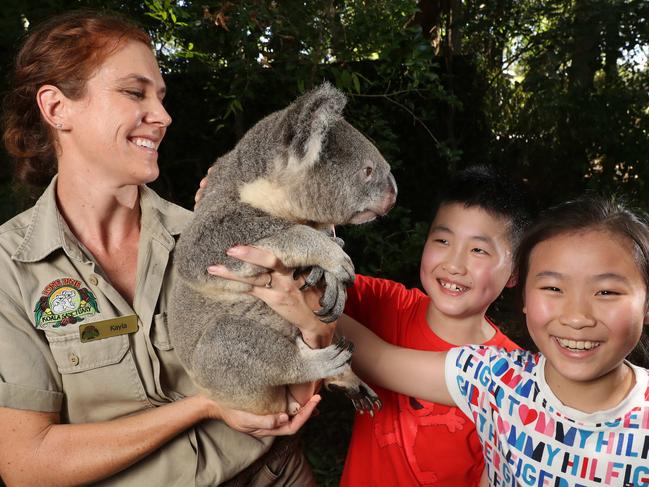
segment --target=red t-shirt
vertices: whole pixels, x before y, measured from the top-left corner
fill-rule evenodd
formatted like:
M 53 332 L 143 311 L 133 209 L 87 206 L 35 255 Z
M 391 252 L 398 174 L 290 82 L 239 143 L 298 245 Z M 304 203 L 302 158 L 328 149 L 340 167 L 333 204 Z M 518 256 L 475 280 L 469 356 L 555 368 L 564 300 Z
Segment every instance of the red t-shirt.
M 372 385 L 383 402 L 383 407 L 373 418 L 366 414 L 356 416 L 348 452 L 340 485 L 346 487 L 373 486 L 405 486 L 422 485 L 452 487 L 469 487 L 479 485 L 484 463 L 481 447 L 473 422 L 458 409 L 395 393 Z M 349 289 L 345 312 L 372 330 L 387 342 L 409 348 L 436 351 L 446 351 L 454 347 L 434 334 L 427 324 L 426 314 L 430 298 L 418 289 L 407 289 L 397 282 L 357 275 L 354 286 Z M 497 334 L 485 345 L 496 345 L 509 350 L 520 348 L 494 326 Z

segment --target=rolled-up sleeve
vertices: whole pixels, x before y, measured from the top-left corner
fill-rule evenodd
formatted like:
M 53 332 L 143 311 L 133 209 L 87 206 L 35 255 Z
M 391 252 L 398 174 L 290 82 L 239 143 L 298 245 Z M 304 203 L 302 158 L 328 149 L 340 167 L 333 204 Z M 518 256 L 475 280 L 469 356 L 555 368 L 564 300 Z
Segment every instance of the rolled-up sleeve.
M 61 379 L 46 339 L 36 330 L 26 314 L 24 308 L 19 305 L 6 294 L 0 291 L 0 406 L 12 408 L 45 412 L 60 412 L 64 395 L 62 391 Z

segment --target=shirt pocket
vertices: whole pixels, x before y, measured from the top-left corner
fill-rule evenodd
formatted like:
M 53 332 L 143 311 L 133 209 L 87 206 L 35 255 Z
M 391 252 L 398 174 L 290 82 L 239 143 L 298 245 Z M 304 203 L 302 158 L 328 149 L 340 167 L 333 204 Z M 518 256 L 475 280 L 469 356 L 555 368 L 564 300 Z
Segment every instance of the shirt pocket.
M 184 397 L 196 394 L 196 389 L 189 376 L 179 359 L 170 338 L 167 316 L 166 311 L 158 314 L 154 315 L 150 335 L 150 339 L 156 350 L 156 354 L 159 362 L 158 381 L 158 385 L 163 394 L 175 400 Z
M 174 348 L 171 343 L 168 326 L 167 317 L 167 313 L 165 312 L 153 316 L 153 325 L 151 333 L 151 340 L 153 344 L 158 350 L 169 351 Z
M 53 356 L 62 379 L 65 400 L 62 415 L 64 422 L 77 423 L 109 420 L 135 412 L 152 405 L 149 400 L 131 350 L 129 336 L 127 334 L 81 343 L 78 330 L 67 330 L 63 334 L 58 330 L 45 332 Z
M 129 340 L 128 335 L 123 335 L 82 343 L 79 336 L 79 331 L 63 335 L 46 334 L 53 356 L 57 364 L 58 369 L 61 374 L 71 374 L 83 372 L 93 369 L 119 363 L 124 357 L 129 348 Z

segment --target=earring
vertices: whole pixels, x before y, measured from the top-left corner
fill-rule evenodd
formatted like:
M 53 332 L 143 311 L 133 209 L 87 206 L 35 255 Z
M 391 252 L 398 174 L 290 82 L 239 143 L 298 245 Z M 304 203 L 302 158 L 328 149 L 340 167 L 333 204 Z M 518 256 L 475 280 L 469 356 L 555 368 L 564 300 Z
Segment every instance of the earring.
M 63 124 L 61 122 L 57 122 L 56 121 L 55 126 L 57 129 L 61 129 L 63 128 Z

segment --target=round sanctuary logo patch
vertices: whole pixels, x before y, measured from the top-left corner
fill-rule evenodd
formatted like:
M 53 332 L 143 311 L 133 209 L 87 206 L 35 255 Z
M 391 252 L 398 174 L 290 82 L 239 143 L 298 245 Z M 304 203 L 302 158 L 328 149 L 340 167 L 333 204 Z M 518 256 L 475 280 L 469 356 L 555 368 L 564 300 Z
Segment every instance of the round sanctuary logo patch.
M 83 287 L 80 281 L 72 278 L 64 277 L 53 281 L 44 288 L 41 296 L 35 305 L 34 312 L 36 327 L 41 329 L 50 327 L 55 328 L 77 323 L 87 317 L 92 316 L 99 312 L 95 296 L 89 289 Z

